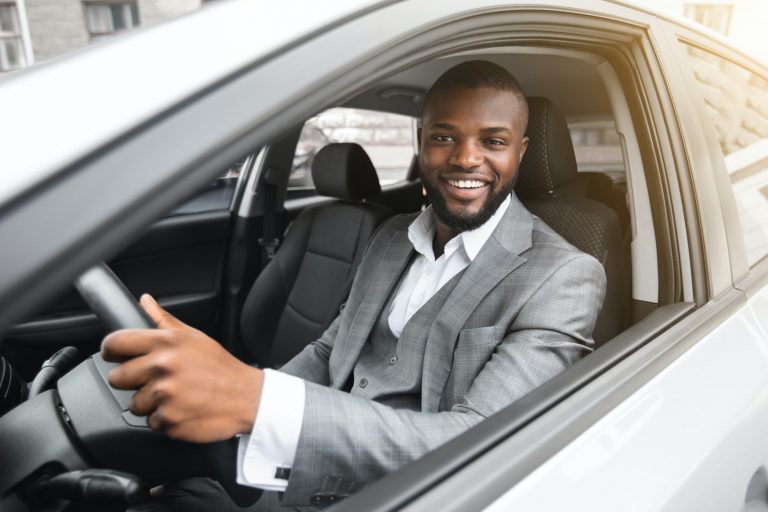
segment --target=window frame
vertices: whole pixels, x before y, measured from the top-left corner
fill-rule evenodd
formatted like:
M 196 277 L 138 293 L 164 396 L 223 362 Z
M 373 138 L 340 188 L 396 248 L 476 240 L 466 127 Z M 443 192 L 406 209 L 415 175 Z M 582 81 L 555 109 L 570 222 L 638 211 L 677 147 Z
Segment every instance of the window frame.
M 26 57 L 24 53 L 24 44 L 21 29 L 21 21 L 16 2 L 0 1 L 0 7 L 9 7 L 12 19 L 15 26 L 15 31 L 6 31 L 0 30 L 0 42 L 10 41 L 15 42 L 18 50 L 18 65 L 14 67 L 2 65 L 4 60 L 0 59 L 0 73 L 12 71 L 26 67 Z

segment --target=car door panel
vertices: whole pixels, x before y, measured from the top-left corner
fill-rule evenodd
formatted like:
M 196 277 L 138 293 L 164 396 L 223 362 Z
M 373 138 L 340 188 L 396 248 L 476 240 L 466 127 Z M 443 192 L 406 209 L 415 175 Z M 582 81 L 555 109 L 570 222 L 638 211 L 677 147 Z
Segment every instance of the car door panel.
M 574 503 L 590 504 L 590 510 L 713 510 L 738 510 L 745 506 L 746 489 L 756 472 L 768 463 L 768 449 L 755 443 L 768 427 L 768 344 L 747 304 L 743 302 L 735 312 L 722 311 L 728 318 L 718 327 L 703 337 L 647 384 L 639 389 L 485 510 L 554 510 L 572 508 Z M 726 482 L 721 478 L 724 467 L 730 473 Z M 675 445 L 674 453 L 669 450 L 670 442 Z
M 132 245 L 108 263 L 112 269 L 137 298 L 143 293 L 150 293 L 175 316 L 213 336 L 216 335 L 222 272 L 228 242 L 231 213 L 227 209 L 168 217 L 156 223 Z M 42 360 L 59 348 L 69 345 L 77 347 L 86 355 L 95 351 L 106 331 L 75 291 L 70 288 L 54 300 L 34 317 L 11 328 L 6 338 L 4 350 L 23 376 L 33 375 Z

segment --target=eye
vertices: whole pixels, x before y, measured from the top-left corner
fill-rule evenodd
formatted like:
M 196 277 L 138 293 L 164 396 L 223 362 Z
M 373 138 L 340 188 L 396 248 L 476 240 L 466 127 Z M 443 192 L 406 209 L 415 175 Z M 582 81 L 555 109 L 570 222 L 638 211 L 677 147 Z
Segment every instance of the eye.
M 442 135 L 438 134 L 432 136 L 432 140 L 436 141 L 437 142 L 450 142 L 455 141 L 453 137 L 449 135 Z
M 495 139 L 487 139 L 483 141 L 484 146 L 485 145 L 492 146 L 504 146 L 507 144 L 505 140 L 501 139 L 497 139 L 493 138 Z

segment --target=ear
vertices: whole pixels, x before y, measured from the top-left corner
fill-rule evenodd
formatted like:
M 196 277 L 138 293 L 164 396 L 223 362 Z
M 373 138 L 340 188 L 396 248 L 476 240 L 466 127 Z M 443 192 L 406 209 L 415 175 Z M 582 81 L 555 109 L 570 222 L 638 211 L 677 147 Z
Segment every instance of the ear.
M 528 145 L 529 139 L 529 137 L 525 136 L 521 139 L 521 144 L 520 148 L 518 164 L 521 162 Z

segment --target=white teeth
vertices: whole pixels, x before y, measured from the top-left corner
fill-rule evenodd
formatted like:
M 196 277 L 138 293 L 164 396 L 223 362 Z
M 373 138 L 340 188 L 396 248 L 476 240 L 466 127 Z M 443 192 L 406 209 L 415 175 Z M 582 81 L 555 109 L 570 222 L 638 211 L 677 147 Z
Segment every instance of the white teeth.
M 479 180 L 448 180 L 449 184 L 455 187 L 465 189 L 480 188 L 486 185 L 485 183 Z

